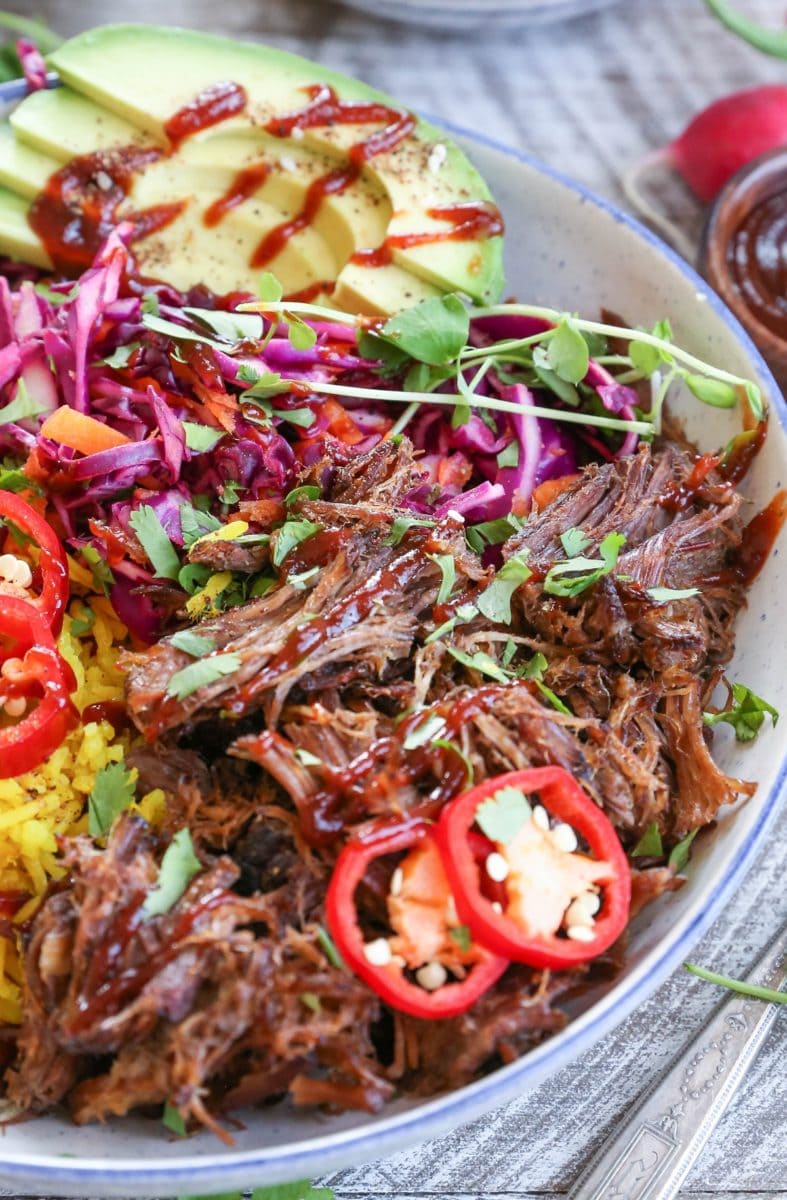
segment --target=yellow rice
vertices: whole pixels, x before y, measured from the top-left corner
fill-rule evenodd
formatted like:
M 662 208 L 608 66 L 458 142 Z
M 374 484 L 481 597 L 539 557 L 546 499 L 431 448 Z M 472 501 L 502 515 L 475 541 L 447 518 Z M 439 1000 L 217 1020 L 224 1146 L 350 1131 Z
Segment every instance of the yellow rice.
M 103 720 L 79 725 L 39 768 L 15 779 L 0 780 L 0 891 L 23 892 L 32 896 L 13 918 L 17 926 L 26 920 L 36 908 L 50 881 L 62 876 L 65 871 L 57 856 L 57 836 L 87 832 L 87 803 L 97 772 L 108 764 L 123 760 L 133 738 L 127 733 L 116 736 L 111 723 Z M 72 628 L 72 618 L 84 615 L 83 600 L 73 600 L 60 640 L 60 650 L 74 671 L 78 688 L 73 698 L 80 711 L 91 704 L 122 699 L 124 680 L 116 665 L 118 652 L 127 634 L 105 597 L 90 595 L 85 600 L 96 616 L 89 632 L 75 637 Z M 18 945 L 9 938 L 0 936 L 0 1022 L 18 1023 L 21 1018 L 20 989 L 21 978 Z M 141 799 L 135 807 L 154 825 L 164 816 L 165 794 L 158 788 Z M 90 576 L 72 563 L 72 582 L 89 585 Z

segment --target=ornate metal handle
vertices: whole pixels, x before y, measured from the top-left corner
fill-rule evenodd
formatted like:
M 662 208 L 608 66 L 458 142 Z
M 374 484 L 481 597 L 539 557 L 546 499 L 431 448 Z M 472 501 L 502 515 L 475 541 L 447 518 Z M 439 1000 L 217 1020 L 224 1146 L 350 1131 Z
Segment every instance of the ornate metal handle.
M 667 1074 L 648 1091 L 631 1117 L 616 1131 L 569 1195 L 568 1200 L 672 1200 L 687 1174 L 729 1104 L 772 1025 L 779 1006 L 731 993 L 699 1036 L 680 1053 Z M 786 926 L 747 977 L 747 981 L 778 990 L 787 978 L 787 930 Z

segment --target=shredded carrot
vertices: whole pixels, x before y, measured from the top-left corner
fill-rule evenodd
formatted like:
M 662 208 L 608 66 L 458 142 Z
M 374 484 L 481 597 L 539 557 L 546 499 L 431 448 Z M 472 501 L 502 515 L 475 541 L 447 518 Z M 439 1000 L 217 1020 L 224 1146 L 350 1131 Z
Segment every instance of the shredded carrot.
M 536 487 L 532 495 L 532 506 L 540 510 L 551 503 L 574 483 L 580 477 L 576 472 L 557 478 L 545 481 Z
M 42 435 L 85 455 L 93 454 L 127 444 L 130 440 L 127 436 L 96 419 L 67 406 L 61 406 L 52 413 L 43 424 L 40 431 Z
M 328 415 L 329 421 L 328 428 L 331 433 L 347 445 L 353 445 L 363 440 L 363 434 L 345 409 L 331 397 L 323 399 L 323 411 Z

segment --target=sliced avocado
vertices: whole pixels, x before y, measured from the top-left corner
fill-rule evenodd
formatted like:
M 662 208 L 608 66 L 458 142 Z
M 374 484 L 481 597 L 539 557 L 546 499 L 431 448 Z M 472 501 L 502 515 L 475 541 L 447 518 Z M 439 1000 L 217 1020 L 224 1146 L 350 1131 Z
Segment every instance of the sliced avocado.
M 342 101 L 372 102 L 396 108 L 392 100 L 362 83 L 285 52 L 254 43 L 241 43 L 191 31 L 139 25 L 116 25 L 89 31 L 61 45 L 50 62 L 69 86 L 160 143 L 166 138 L 166 126 L 173 116 L 220 80 L 244 87 L 249 100 L 243 111 L 199 133 L 194 142 L 243 130 L 254 138 L 271 118 L 302 109 L 308 101 L 307 88 L 328 84 Z M 430 219 L 429 208 L 492 199 L 484 181 L 462 153 L 431 126 L 419 119 L 412 133 L 392 150 L 377 154 L 364 165 L 364 176 L 374 178 L 384 187 L 399 224 L 398 233 L 425 233 L 431 226 L 450 233 L 451 222 Z M 484 237 L 397 248 L 394 255 L 397 264 L 445 290 L 460 290 L 478 302 L 497 298 L 502 290 L 502 238 Z M 283 154 L 294 141 L 342 159 L 349 147 L 380 127 L 379 122 L 367 125 L 330 124 L 304 129 L 302 139 L 279 138 Z M 428 170 L 436 146 L 446 147 L 440 170 Z M 375 287 L 375 275 L 370 272 L 369 288 Z
M 7 122 L 0 122 L 0 184 L 21 196 L 32 199 L 40 192 L 53 172 L 57 170 L 60 164 L 50 157 L 19 142 L 16 138 L 13 130 Z
M 28 201 L 6 188 L 0 186 L 0 248 L 3 253 L 16 260 L 29 263 L 44 269 L 52 269 L 51 260 L 27 222 Z
M 90 99 L 66 87 L 34 91 L 10 114 L 9 122 L 21 142 L 50 156 L 62 165 L 76 155 L 152 141 L 136 127 L 107 109 L 98 108 Z

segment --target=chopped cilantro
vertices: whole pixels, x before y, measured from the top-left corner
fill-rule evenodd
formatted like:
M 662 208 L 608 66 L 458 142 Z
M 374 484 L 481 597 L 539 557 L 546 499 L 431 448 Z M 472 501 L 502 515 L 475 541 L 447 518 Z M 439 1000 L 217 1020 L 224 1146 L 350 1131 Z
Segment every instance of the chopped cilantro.
M 673 847 L 668 860 L 668 865 L 676 874 L 681 872 L 689 862 L 692 844 L 696 836 L 699 831 L 699 827 L 692 831 L 681 841 Z
M 164 1126 L 174 1134 L 180 1137 L 185 1137 L 187 1133 L 185 1122 L 177 1107 L 167 1101 L 164 1105 L 161 1119 Z
M 142 505 L 130 514 L 129 523 L 153 566 L 156 577 L 177 580 L 181 565 L 178 555 L 163 526 L 155 510 L 149 505 Z
M 544 591 L 552 595 L 563 597 L 575 597 L 600 580 L 611 573 L 616 565 L 620 551 L 626 540 L 625 535 L 613 532 L 606 535 L 599 546 L 599 559 L 590 559 L 581 555 L 553 565 L 548 572 L 544 582 Z
M 465 666 L 500 683 L 507 683 L 510 678 L 510 674 L 501 668 L 497 662 L 487 653 L 483 651 L 478 651 L 471 655 L 453 646 L 448 645 L 447 650 L 454 658 Z
M 460 605 L 454 616 L 450 618 L 426 637 L 424 644 L 428 645 L 439 639 L 455 628 L 457 624 L 470 622 L 479 613 L 476 605 L 467 603 L 469 604 Z
M 560 536 L 560 540 L 567 558 L 574 558 L 583 553 L 586 548 L 591 544 L 591 540 L 581 529 L 574 527 L 563 532 Z
M 78 637 L 84 636 L 92 629 L 95 622 L 95 614 L 92 608 L 84 602 L 81 602 L 80 613 L 78 616 L 71 616 L 70 621 L 70 632 L 73 636 Z
M 194 658 L 199 658 L 212 652 L 215 648 L 215 640 L 201 635 L 192 630 L 184 629 L 173 634 L 170 640 L 172 645 Z
M 506 541 L 513 534 L 520 531 L 524 527 L 524 522 L 512 514 L 508 516 L 470 526 L 466 529 L 466 539 L 471 548 L 480 554 L 487 546 L 500 544 Z
M 496 843 L 506 845 L 513 841 L 525 823 L 531 818 L 532 809 L 523 792 L 519 789 L 509 786 L 501 789 L 483 801 L 476 810 L 475 821 L 486 836 Z
M 321 526 L 305 518 L 291 518 L 286 521 L 276 533 L 275 544 L 272 559 L 274 566 L 280 566 L 289 553 L 299 544 L 307 539 L 320 530 Z
M 103 360 L 104 364 L 112 368 L 122 368 L 126 366 L 135 352 L 140 346 L 140 342 L 133 342 L 126 345 L 118 346 L 113 353 Z
M 663 846 L 662 839 L 657 822 L 653 821 L 647 828 L 631 852 L 631 857 L 635 858 L 640 857 L 661 857 L 663 854 Z
M 448 929 L 449 936 L 463 953 L 467 953 L 470 949 L 472 944 L 472 939 L 468 925 L 460 925 Z
M 289 508 L 294 505 L 297 501 L 304 500 L 316 500 L 320 498 L 321 492 L 319 487 L 315 485 L 300 485 L 287 493 L 284 499 L 285 506 Z
M 190 882 L 203 867 L 195 855 L 190 834 L 188 828 L 183 828 L 175 834 L 163 856 L 156 885 L 148 895 L 143 906 L 143 912 L 149 917 L 163 914 L 169 911 L 182 896 Z
M 699 594 L 700 590 L 697 586 L 683 589 L 674 589 L 667 587 L 652 587 L 647 589 L 647 594 L 655 603 L 659 604 L 668 603 L 675 600 L 689 598 Z
M 320 1012 L 321 1008 L 321 1002 L 319 997 L 315 992 L 307 991 L 300 994 L 300 999 L 304 1006 L 313 1012 Z
M 185 436 L 185 442 L 188 449 L 198 453 L 206 452 L 214 448 L 219 441 L 225 436 L 225 430 L 216 429 L 200 423 L 184 421 L 182 423 Z
M 115 581 L 113 572 L 98 551 L 93 545 L 87 544 L 80 547 L 80 553 L 91 571 L 94 590 L 108 596 L 110 587 Z
M 315 579 L 319 572 L 320 568 L 316 565 L 301 572 L 287 575 L 286 582 L 298 590 L 304 590 L 308 582 Z
M 317 925 L 316 928 L 318 940 L 325 955 L 332 966 L 339 968 L 344 968 L 345 964 L 333 940 L 327 930 L 321 925 Z
M 396 517 L 392 524 L 390 531 L 383 544 L 390 545 L 398 545 L 402 540 L 407 532 L 413 527 L 429 527 L 435 524 L 434 520 L 428 518 L 413 516 Z
M 166 692 L 167 696 L 182 700 L 202 688 L 208 686 L 216 681 L 233 673 L 240 668 L 242 661 L 238 653 L 224 653 L 214 655 L 194 662 L 174 673 L 169 682 Z
M 49 410 L 47 406 L 31 396 L 23 379 L 21 377 L 17 383 L 15 397 L 0 410 L 0 426 L 12 423 L 18 423 L 38 416 Z
M 179 509 L 180 526 L 185 548 L 188 550 L 196 541 L 207 533 L 220 529 L 222 523 L 212 514 L 186 502 Z
M 310 428 L 316 420 L 316 416 L 312 409 L 308 407 L 300 407 L 292 409 L 274 409 L 272 415 L 301 428 Z
M 520 450 L 519 443 L 515 440 L 511 440 L 497 455 L 497 464 L 499 468 L 516 468 L 519 464 Z
M 128 807 L 134 799 L 135 794 L 136 774 L 128 771 L 122 762 L 114 762 L 106 765 L 97 772 L 91 792 L 88 799 L 88 832 L 93 838 L 107 836 L 116 817 Z
M 456 575 L 455 560 L 449 552 L 445 554 L 434 554 L 427 556 L 439 567 L 441 574 L 441 584 L 436 599 L 436 604 L 443 604 L 447 602 L 455 585 Z
M 713 726 L 721 722 L 728 723 L 734 728 L 737 740 L 741 742 L 747 742 L 755 739 L 764 723 L 766 714 L 771 716 L 773 726 L 777 724 L 779 717 L 779 711 L 744 685 L 736 683 L 732 685 L 731 706 L 719 713 L 703 713 L 703 721 L 708 726 Z
M 435 713 L 430 713 L 424 721 L 408 733 L 403 742 L 403 749 L 408 750 L 415 749 L 433 741 L 436 736 L 445 730 L 445 722 L 444 718 Z
M 532 573 L 523 556 L 513 556 L 504 563 L 497 573 L 494 579 L 477 599 L 476 604 L 479 611 L 491 621 L 498 623 L 507 624 L 511 622 L 511 599 L 518 587 L 530 577 Z
M 42 494 L 41 488 L 25 474 L 23 468 L 13 465 L 4 463 L 0 469 L 0 489 L 17 493 L 24 491 L 30 491 L 38 494 Z

